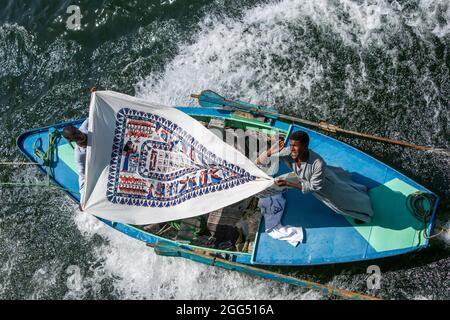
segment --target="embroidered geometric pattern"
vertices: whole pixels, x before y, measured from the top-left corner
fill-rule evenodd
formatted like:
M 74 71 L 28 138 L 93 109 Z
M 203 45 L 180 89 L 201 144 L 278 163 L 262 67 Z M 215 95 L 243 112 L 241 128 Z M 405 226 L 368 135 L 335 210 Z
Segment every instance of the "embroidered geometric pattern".
M 165 118 L 146 112 L 137 111 L 130 108 L 121 108 L 117 115 L 107 186 L 107 199 L 113 203 L 138 206 L 161 207 L 168 207 L 177 205 L 192 198 L 234 187 L 257 179 L 245 170 L 218 157 L 201 144 L 182 128 Z

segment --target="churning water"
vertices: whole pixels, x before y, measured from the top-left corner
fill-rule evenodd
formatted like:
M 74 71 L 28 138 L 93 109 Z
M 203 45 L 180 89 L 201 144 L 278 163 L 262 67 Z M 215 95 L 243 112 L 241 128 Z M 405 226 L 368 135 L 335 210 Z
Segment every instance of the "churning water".
M 57 5 L 41 1 L 4 0 L 0 5 L 0 126 L 2 136 L 0 160 L 23 161 L 14 141 L 25 130 L 87 116 L 89 89 L 93 85 L 142 97 L 165 104 L 196 105 L 189 95 L 209 88 L 224 95 L 252 102 L 278 106 L 280 111 L 314 121 L 325 120 L 349 129 L 410 141 L 417 144 L 449 148 L 450 3 L 444 0 L 387 1 L 383 0 L 339 0 L 227 1 L 139 0 L 131 2 L 115 0 L 71 1 L 60 0 Z M 155 299 L 324 299 L 318 293 L 172 258 L 157 256 L 143 244 L 111 229 L 95 219 L 77 211 L 76 207 L 62 192 L 39 188 L 0 188 L 0 298 L 67 299 L 109 298 L 114 299 L 140 298 Z M 297 276 L 390 299 L 450 299 L 450 242 L 448 233 L 441 233 L 426 251 L 379 261 L 283 270 Z M 382 160 L 440 195 L 443 200 L 438 217 L 441 224 L 449 227 L 450 170 L 448 158 L 371 142 L 342 138 L 347 142 Z M 39 181 L 44 178 L 32 167 L 1 167 L 0 181 Z M 368 290 L 366 268 L 371 264 L 379 265 L 382 273 L 381 290 Z M 66 29 L 67 8 L 72 4 L 79 5 L 82 16 L 79 30 Z

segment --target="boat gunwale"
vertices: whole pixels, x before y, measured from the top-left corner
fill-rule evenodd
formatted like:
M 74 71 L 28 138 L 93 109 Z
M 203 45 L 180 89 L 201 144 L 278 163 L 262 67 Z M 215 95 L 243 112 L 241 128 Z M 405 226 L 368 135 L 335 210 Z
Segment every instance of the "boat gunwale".
M 117 230 L 131 236 L 126 229 L 129 228 L 143 234 L 150 236 L 155 244 L 159 240 L 176 245 L 181 248 L 201 249 L 207 251 L 232 255 L 235 261 L 236 256 L 252 257 L 254 250 L 250 253 L 246 252 L 230 251 L 197 246 L 190 244 L 182 243 L 166 238 L 154 234 L 130 224 L 125 224 L 116 222 L 98 217 L 95 217 L 115 229 L 118 224 L 124 226 L 126 230 Z M 298 127 L 313 131 L 326 139 L 330 139 L 334 142 L 341 143 L 355 151 L 362 154 L 378 164 L 389 169 L 404 179 L 420 189 L 428 191 L 436 197 L 432 215 L 428 229 L 429 234 L 435 225 L 436 215 L 440 201 L 440 197 L 436 194 L 390 166 L 349 144 L 319 132 L 297 124 L 294 124 Z M 205 108 L 176 106 L 176 108 L 184 112 L 193 117 L 198 116 L 221 118 L 231 121 L 241 122 L 245 123 L 246 118 L 232 117 L 232 111 L 216 108 Z M 79 124 L 87 118 L 82 118 L 75 120 L 69 121 L 34 129 L 29 130 L 23 133 L 17 138 L 16 143 L 19 148 L 22 152 L 30 161 L 36 160 L 28 151 L 23 148 L 22 141 L 29 136 L 43 132 L 48 131 L 52 128 L 60 128 L 68 124 Z M 390 257 L 420 250 L 429 247 L 429 239 L 427 238 L 426 243 L 415 248 L 411 247 L 406 249 L 396 249 L 392 251 L 400 250 L 402 252 L 364 259 L 306 264 L 292 264 L 284 266 L 297 266 L 320 265 L 366 261 Z M 281 131 L 286 133 L 287 140 L 294 125 L 281 120 L 276 119 L 274 120 L 287 125 L 289 129 L 285 130 L 263 122 L 259 123 L 246 123 L 254 126 L 264 127 L 264 129 L 269 129 Z M 69 190 L 62 190 L 76 203 L 80 202 Z M 53 177 L 49 176 L 52 182 L 64 189 L 64 187 L 56 180 Z M 48 175 L 42 164 L 36 164 L 45 175 Z M 240 263 L 256 265 L 252 260 Z M 132 237 L 152 245 L 152 243 L 142 239 L 132 236 Z M 213 114 L 200 112 L 205 110 L 214 111 Z M 273 265 L 282 266 L 278 264 L 258 264 L 261 265 Z M 185 111 L 191 111 L 194 113 L 189 113 Z

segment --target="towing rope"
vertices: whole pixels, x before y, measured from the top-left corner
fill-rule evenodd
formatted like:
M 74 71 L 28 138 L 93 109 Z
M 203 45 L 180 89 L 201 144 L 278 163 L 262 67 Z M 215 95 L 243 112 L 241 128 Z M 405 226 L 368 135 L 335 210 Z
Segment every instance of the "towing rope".
M 0 187 L 46 187 L 55 188 L 63 191 L 67 191 L 71 193 L 78 194 L 80 194 L 78 190 L 71 189 L 62 187 L 58 185 L 49 183 L 50 182 L 42 183 L 36 183 L 16 182 L 0 182 Z
M 39 165 L 39 163 L 37 162 L 0 162 L 0 165 Z

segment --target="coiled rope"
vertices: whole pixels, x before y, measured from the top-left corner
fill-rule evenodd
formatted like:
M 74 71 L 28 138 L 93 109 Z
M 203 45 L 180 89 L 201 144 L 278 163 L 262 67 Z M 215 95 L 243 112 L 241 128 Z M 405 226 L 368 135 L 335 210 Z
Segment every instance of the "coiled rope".
M 423 223 L 423 229 L 424 235 L 426 239 L 430 239 L 437 236 L 442 233 L 444 229 L 437 234 L 433 235 L 428 235 L 427 226 L 428 223 L 431 218 L 435 201 L 436 201 L 435 197 L 432 194 L 424 192 L 418 191 L 411 194 L 406 198 L 406 205 L 408 209 L 417 219 Z M 419 234 L 419 244 L 420 242 L 420 232 Z
M 40 138 L 36 140 L 33 144 L 33 152 L 36 157 L 42 161 L 42 163 L 36 162 L 21 162 L 1 161 L 0 165 L 36 165 L 44 167 L 47 175 L 47 182 L 45 183 L 14 182 L 0 182 L 0 186 L 9 187 L 51 187 L 77 194 L 79 194 L 79 190 L 75 190 L 62 187 L 55 183 L 51 183 L 51 179 L 54 179 L 54 168 L 52 165 L 54 162 L 54 158 L 58 143 L 62 136 L 60 132 L 56 130 L 52 130 L 54 131 L 49 131 L 48 138 L 48 148 L 45 153 L 42 149 L 42 139 Z

